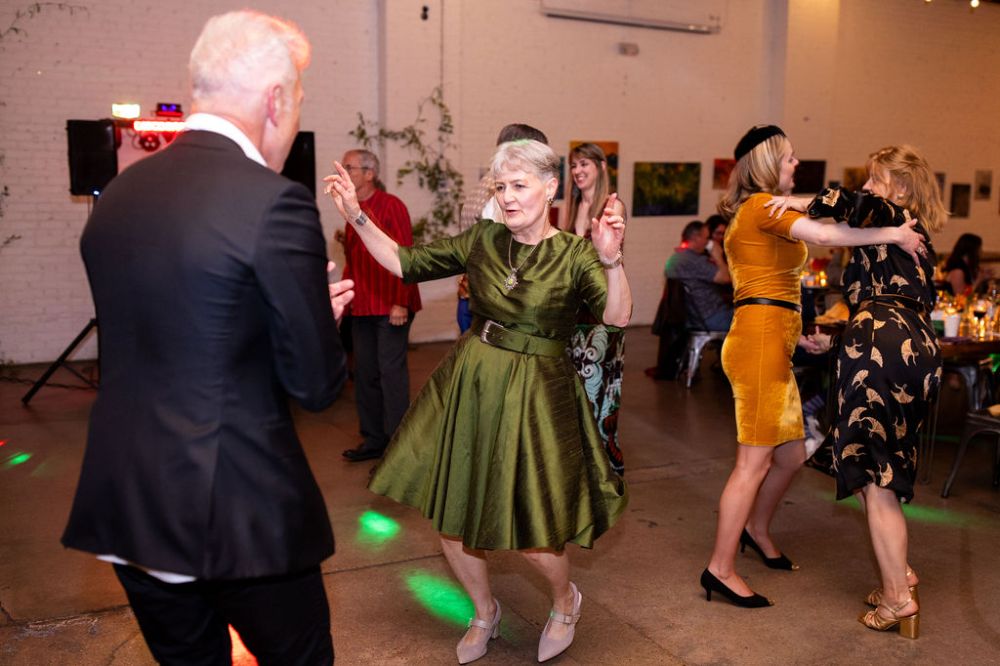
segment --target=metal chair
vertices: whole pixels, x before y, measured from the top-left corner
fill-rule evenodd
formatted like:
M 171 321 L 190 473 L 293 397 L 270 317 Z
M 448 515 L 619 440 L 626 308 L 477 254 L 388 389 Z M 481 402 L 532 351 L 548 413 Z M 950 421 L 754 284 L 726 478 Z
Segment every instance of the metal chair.
M 943 365 L 943 372 L 956 374 L 962 378 L 967 393 L 969 414 L 978 413 L 994 401 L 997 379 L 992 370 L 992 359 L 946 361 Z M 934 457 L 940 404 L 940 393 L 929 407 L 929 423 L 920 437 L 918 448 L 918 458 L 922 471 L 918 473 L 918 479 L 925 483 L 931 483 L 931 469 Z
M 705 320 L 700 311 L 696 302 L 690 298 L 690 290 L 687 284 L 683 284 L 683 294 L 689 317 L 687 329 L 689 334 L 683 369 L 685 373 L 686 388 L 690 389 L 693 383 L 694 377 L 700 365 L 702 355 L 705 348 L 709 343 L 717 342 L 722 343 L 726 337 L 727 331 L 710 331 L 705 324 Z
M 701 357 L 705 347 L 711 342 L 723 342 L 726 336 L 726 332 L 719 331 L 695 330 L 689 330 L 689 336 L 687 350 L 685 356 L 686 387 L 690 389 L 692 385 L 694 376 L 700 365 Z
M 991 416 L 987 410 L 970 411 L 967 415 L 962 436 L 951 471 L 943 487 L 941 495 L 944 499 L 948 497 L 971 439 L 980 434 L 988 433 L 998 436 L 995 445 L 992 481 L 994 488 L 1000 487 L 1000 418 Z

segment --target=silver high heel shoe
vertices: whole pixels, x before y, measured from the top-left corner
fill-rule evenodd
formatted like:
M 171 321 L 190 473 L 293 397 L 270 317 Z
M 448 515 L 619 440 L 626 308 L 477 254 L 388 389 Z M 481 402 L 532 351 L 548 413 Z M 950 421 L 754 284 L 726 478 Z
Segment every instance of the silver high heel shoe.
M 472 643 L 459 642 L 456 649 L 459 664 L 466 664 L 481 658 L 487 653 L 489 640 L 499 637 L 499 627 L 501 616 L 501 606 L 495 597 L 494 602 L 496 607 L 494 616 L 489 623 L 476 617 L 469 620 L 468 627 L 473 626 L 488 630 L 479 641 Z
M 565 651 L 573 642 L 575 631 L 575 626 L 579 619 L 582 602 L 582 595 L 571 581 L 570 585 L 574 596 L 572 613 L 568 615 L 551 610 L 549 618 L 541 635 L 538 647 L 538 661 L 543 662 L 549 660 Z M 548 636 L 548 630 L 553 621 L 570 625 L 566 636 L 560 639 L 553 639 Z

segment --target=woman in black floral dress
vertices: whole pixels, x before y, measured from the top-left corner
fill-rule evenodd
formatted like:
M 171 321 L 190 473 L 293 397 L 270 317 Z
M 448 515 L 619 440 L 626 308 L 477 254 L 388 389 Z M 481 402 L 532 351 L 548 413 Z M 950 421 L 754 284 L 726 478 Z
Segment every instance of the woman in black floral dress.
M 883 585 L 868 595 L 867 602 L 876 607 L 858 619 L 868 627 L 883 631 L 897 627 L 904 636 L 915 638 L 918 633 L 917 578 L 907 564 L 907 530 L 900 503 L 911 501 L 916 473 L 918 436 L 937 391 L 941 375 L 940 350 L 928 317 L 936 298 L 933 280 L 935 257 L 926 230 L 938 231 L 947 217 L 935 179 L 926 161 L 909 146 L 892 146 L 873 153 L 868 160 L 869 179 L 859 194 L 837 188 L 824 190 L 807 206 L 811 217 L 831 217 L 855 227 L 899 226 L 916 217 L 918 231 L 928 239 L 918 262 L 899 247 L 882 245 L 856 247 L 843 277 L 844 290 L 852 315 L 844 334 L 838 360 L 837 397 L 839 414 L 833 431 L 838 500 L 855 494 L 864 506 Z

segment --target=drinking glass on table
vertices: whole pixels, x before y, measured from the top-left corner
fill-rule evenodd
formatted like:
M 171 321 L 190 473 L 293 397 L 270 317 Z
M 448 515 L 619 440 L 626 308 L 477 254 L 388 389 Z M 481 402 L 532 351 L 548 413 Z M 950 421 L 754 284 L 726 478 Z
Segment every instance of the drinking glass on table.
M 991 305 L 990 301 L 984 298 L 978 298 L 973 304 L 972 309 L 972 313 L 975 319 L 976 328 L 975 333 L 976 337 L 983 339 L 986 337 L 986 316 L 990 309 Z

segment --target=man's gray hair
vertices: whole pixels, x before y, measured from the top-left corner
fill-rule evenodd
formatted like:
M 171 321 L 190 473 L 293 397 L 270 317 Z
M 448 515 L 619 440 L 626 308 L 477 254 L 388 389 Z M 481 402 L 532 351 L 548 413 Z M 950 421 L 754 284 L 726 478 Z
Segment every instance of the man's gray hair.
M 361 166 L 370 170 L 376 175 L 376 179 L 378 178 L 380 167 L 380 161 L 376 154 L 366 149 L 352 149 L 347 151 L 345 155 L 358 155 Z
M 193 102 L 202 110 L 210 111 L 215 107 L 235 111 L 256 103 L 257 95 L 275 85 L 282 85 L 289 94 L 301 73 L 308 65 L 311 57 L 311 46 L 299 28 L 287 20 L 250 10 L 242 10 L 215 16 L 207 21 L 190 55 L 189 66 Z

